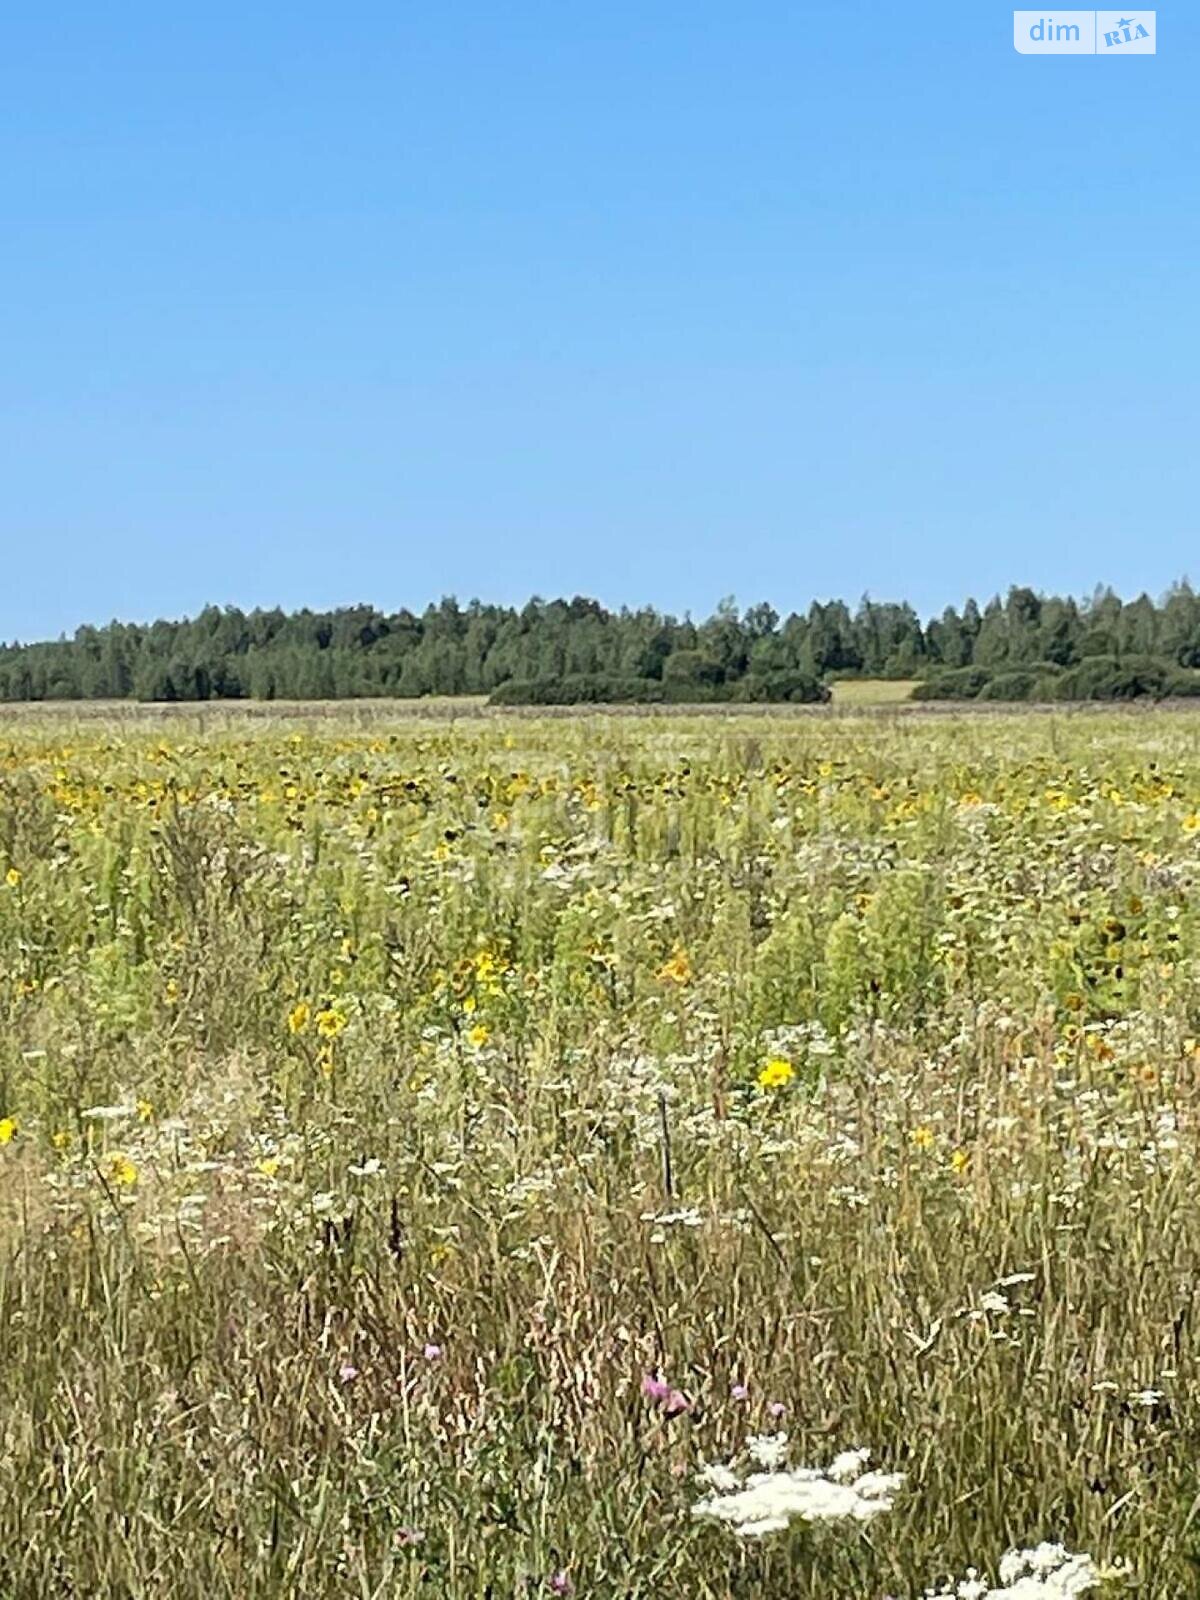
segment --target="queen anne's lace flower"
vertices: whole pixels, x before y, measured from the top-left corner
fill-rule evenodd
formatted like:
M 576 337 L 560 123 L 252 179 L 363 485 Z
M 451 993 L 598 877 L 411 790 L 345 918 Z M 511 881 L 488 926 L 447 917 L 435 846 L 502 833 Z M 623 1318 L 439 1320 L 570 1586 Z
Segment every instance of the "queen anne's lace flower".
M 941 1588 L 927 1590 L 925 1600 L 1073 1600 L 1099 1585 L 1100 1575 L 1090 1555 L 1071 1554 L 1060 1544 L 1044 1542 L 1030 1549 L 1008 1552 L 999 1563 L 1000 1587 L 991 1588 L 974 1567 L 969 1569 L 966 1576 Z
M 786 1460 L 787 1455 L 788 1437 L 787 1432 L 780 1432 L 775 1434 L 755 1435 L 748 1438 L 746 1442 L 746 1450 L 756 1464 L 766 1470 L 771 1471 L 781 1467 Z
M 731 1526 L 739 1537 L 758 1537 L 785 1529 L 793 1517 L 808 1522 L 842 1520 L 867 1521 L 892 1508 L 894 1496 L 904 1481 L 902 1474 L 862 1471 L 870 1453 L 864 1449 L 842 1452 L 826 1470 L 808 1468 L 784 1469 L 753 1473 L 741 1480 L 731 1467 L 706 1468 L 708 1482 L 719 1482 L 722 1490 L 694 1504 L 693 1516 L 716 1519 Z M 781 1465 L 786 1451 L 786 1435 L 756 1437 L 747 1442 L 753 1458 Z

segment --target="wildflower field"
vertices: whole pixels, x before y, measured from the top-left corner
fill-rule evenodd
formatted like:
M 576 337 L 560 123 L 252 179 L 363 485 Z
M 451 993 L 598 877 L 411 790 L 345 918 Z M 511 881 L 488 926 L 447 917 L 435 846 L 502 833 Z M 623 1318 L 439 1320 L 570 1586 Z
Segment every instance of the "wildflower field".
M 334 717 L 12 718 L 0 724 L 0 1587 L 4 1597 L 411 1597 L 658 1596 L 844 1600 L 1200 1594 L 1200 1375 L 1196 1358 L 1200 1212 L 1200 719 L 1186 713 L 409 719 L 347 710 Z

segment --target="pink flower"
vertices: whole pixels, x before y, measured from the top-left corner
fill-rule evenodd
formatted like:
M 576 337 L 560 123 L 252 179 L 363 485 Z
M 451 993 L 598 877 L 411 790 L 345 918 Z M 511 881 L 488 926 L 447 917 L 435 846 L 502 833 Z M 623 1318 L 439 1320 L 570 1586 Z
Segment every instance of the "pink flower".
M 350 1363 L 343 1363 L 339 1368 L 338 1374 L 340 1381 L 344 1384 L 348 1384 L 354 1381 L 359 1375 L 359 1369 Z
M 685 1393 L 653 1374 L 644 1374 L 641 1384 L 641 1391 L 644 1397 L 667 1417 L 672 1417 L 691 1410 L 691 1402 Z
M 571 1578 L 566 1570 L 559 1570 L 551 1575 L 547 1581 L 551 1593 L 562 1596 L 572 1594 L 574 1587 Z
M 436 1343 L 428 1342 L 423 1346 L 423 1355 L 425 1360 L 429 1362 L 434 1362 L 440 1360 L 444 1354 L 444 1348 Z
M 732 1385 L 730 1393 L 732 1399 L 737 1402 L 745 1402 L 749 1397 L 749 1390 L 747 1385 L 739 1382 Z
M 776 1401 L 771 1401 L 767 1408 L 769 1415 L 774 1419 L 780 1419 L 785 1413 L 786 1407 L 782 1402 Z

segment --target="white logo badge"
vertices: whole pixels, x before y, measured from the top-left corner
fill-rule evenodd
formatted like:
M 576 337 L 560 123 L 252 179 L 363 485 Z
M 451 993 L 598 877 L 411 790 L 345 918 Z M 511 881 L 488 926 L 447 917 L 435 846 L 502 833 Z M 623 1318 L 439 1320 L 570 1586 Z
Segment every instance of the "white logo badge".
M 1014 16 L 1014 46 L 1022 54 L 1111 55 L 1152 55 L 1156 53 L 1156 12 L 1092 11 L 1015 11 Z

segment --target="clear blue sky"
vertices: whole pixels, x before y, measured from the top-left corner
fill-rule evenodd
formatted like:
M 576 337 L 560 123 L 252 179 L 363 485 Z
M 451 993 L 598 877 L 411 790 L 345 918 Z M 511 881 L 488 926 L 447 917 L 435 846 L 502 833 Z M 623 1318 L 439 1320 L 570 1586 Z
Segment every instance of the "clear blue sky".
M 178 615 L 215 603 L 419 606 L 446 593 L 509 601 L 576 592 L 706 614 L 722 595 L 801 608 L 814 596 L 909 598 L 923 611 L 1019 582 L 1079 592 L 1101 579 L 1128 593 L 1200 572 L 1197 532 L 1200 479 L 1200 7 L 1159 10 L 1159 55 L 1132 61 L 1017 56 L 1010 9 L 990 0 L 895 3 L 510 3 L 74 4 L 10 7 L 0 37 L 0 638 L 49 636 L 84 621 Z

